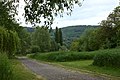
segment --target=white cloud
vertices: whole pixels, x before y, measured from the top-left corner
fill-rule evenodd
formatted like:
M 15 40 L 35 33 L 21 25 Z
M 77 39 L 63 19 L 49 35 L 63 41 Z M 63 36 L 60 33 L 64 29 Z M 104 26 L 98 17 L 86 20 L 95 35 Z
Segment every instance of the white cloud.
M 71 16 L 67 16 L 66 13 L 63 18 L 56 17 L 53 25 L 52 26 L 54 29 L 56 26 L 60 27 L 64 27 L 72 25 L 94 25 L 98 24 L 101 20 L 107 19 L 106 18 L 113 9 L 117 6 L 118 6 L 119 2 L 119 0 L 84 0 L 83 5 L 80 7 L 79 8 L 76 4 L 74 8 Z M 19 16 L 21 20 L 19 21 L 24 23 L 21 24 L 24 26 L 26 26 L 24 17 L 21 15 L 23 12 L 23 11 L 20 7 L 19 9 L 20 13 Z M 23 3 L 23 0 L 20 1 L 21 3 L 22 8 L 24 4 L 25 6 L 25 3 Z M 29 23 L 27 26 L 31 26 Z
M 110 12 L 112 12 L 113 9 L 117 6 L 118 6 L 119 0 L 115 1 L 117 0 L 85 0 L 82 6 L 82 7 L 75 6 L 75 9 L 73 11 L 71 16 L 66 16 L 66 15 L 62 18 L 56 18 L 56 19 L 53 25 L 52 25 L 54 29 L 56 26 L 60 27 L 64 27 L 72 25 L 96 25 L 103 20 L 106 19 Z

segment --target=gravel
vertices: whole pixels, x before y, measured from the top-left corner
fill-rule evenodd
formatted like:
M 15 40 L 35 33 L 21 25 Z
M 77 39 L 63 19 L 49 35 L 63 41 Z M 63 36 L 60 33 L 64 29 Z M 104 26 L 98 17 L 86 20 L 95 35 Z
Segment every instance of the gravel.
M 100 76 L 96 76 L 88 74 L 82 73 L 76 71 L 72 71 L 64 69 L 63 68 L 54 66 L 49 64 L 38 62 L 37 61 L 26 58 L 19 58 L 19 59 L 25 66 L 38 75 L 42 76 L 43 77 L 47 80 L 106 80 L 106 79 Z

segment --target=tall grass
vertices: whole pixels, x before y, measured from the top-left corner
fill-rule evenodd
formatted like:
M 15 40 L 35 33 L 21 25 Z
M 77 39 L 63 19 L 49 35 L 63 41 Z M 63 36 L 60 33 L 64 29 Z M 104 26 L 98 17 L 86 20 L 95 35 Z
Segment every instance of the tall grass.
M 93 58 L 95 55 L 95 53 L 87 52 L 49 52 L 51 53 L 46 53 L 38 54 L 40 53 L 33 55 L 30 56 L 30 57 L 35 59 L 47 61 L 54 61 L 63 62 L 70 61 L 83 60 L 88 60 L 93 59 Z
M 10 62 L 6 54 L 7 53 L 0 53 L 0 80 L 13 80 L 12 66 L 10 63 Z
M 52 61 L 65 62 L 69 61 L 84 60 L 91 60 L 95 59 L 93 60 L 97 59 L 96 63 L 95 61 L 94 64 L 98 63 L 102 65 L 100 62 L 106 61 L 106 59 L 102 59 L 105 57 L 108 58 L 106 64 L 106 66 L 108 62 L 111 62 L 112 64 L 120 66 L 120 56 L 119 58 L 120 54 L 120 49 L 105 49 L 107 50 L 102 50 L 87 52 L 56 52 L 42 53 L 38 53 L 34 55 L 31 55 L 30 58 L 33 58 L 39 60 L 48 61 Z M 96 58 L 96 56 L 99 57 L 100 55 L 100 58 L 98 58 L 100 59 Z

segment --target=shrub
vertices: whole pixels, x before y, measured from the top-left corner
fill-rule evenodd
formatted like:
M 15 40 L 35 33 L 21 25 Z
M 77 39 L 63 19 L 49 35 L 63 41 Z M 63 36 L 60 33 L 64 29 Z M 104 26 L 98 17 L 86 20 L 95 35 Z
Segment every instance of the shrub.
M 100 66 L 114 67 L 120 67 L 120 55 L 119 51 L 115 51 L 109 52 L 111 51 L 105 51 L 107 52 L 103 52 L 99 54 L 97 54 L 94 58 L 94 60 L 93 65 Z
M 61 45 L 59 50 L 62 51 L 68 51 L 67 47 L 63 45 L 62 47 Z
M 39 46 L 32 46 L 31 49 L 31 53 L 36 53 L 40 51 L 40 50 Z
M 5 53 L 0 53 L 0 80 L 12 80 L 13 76 L 12 69 L 12 67 L 8 58 Z

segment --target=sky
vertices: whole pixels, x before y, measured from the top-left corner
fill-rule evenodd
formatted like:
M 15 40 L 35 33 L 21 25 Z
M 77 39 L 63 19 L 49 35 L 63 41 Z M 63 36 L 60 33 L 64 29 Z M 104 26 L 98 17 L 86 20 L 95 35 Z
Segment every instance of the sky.
M 81 0 L 82 4 L 82 6 L 80 7 L 77 5 L 75 5 L 72 13 L 71 16 L 69 16 L 65 14 L 64 15 L 62 18 L 58 17 L 56 17 L 53 23 L 52 28 L 55 28 L 56 26 L 60 28 L 63 27 L 75 25 L 98 25 L 98 23 L 99 23 L 103 20 L 105 20 L 110 13 L 111 12 L 115 9 L 114 8 L 118 6 L 119 4 L 119 0 L 84 0 L 82 3 L 82 0 Z M 24 20 L 21 15 L 18 16 L 22 19 L 20 21 L 23 23 L 20 25 L 25 26 L 32 26 L 30 25 L 26 25 L 24 21 Z M 20 12 L 24 12 L 22 11 L 20 10 Z M 22 5 L 24 5 L 23 2 Z

